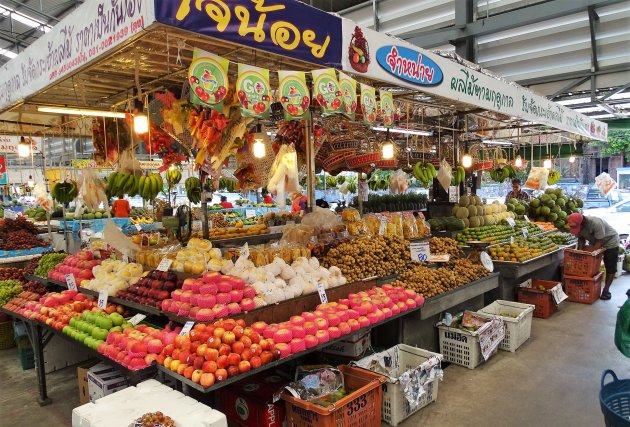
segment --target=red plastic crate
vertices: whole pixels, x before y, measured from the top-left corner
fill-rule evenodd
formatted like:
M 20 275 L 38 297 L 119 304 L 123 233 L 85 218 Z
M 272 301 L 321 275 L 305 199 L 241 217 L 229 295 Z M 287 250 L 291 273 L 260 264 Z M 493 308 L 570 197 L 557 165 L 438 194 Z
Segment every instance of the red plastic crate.
M 561 282 L 550 281 L 538 279 L 532 279 L 532 288 L 518 288 L 518 303 L 534 304 L 535 308 L 533 313 L 534 317 L 547 318 L 557 311 L 557 306 L 551 294 L 547 291 L 560 283 Z M 544 291 L 537 288 L 542 285 L 546 290 Z
M 593 304 L 601 296 L 603 272 L 600 272 L 596 277 L 584 277 L 564 276 L 564 287 L 569 301 L 588 304 Z
M 603 249 L 593 252 L 584 251 L 572 249 L 564 249 L 564 276 L 581 277 L 594 277 L 599 272 L 604 253 Z

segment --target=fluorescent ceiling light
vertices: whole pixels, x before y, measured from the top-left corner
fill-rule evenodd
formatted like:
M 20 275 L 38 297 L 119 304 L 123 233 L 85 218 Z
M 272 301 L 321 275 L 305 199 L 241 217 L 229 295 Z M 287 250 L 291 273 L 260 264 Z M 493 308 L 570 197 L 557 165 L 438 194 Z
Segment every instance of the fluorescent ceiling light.
M 85 116 L 107 117 L 116 118 L 125 118 L 127 114 L 120 112 L 105 111 L 95 110 L 74 108 L 58 107 L 38 107 L 38 112 L 55 113 L 72 115 Z
M 488 140 L 482 140 L 482 143 L 489 145 L 513 145 L 513 142 L 506 140 L 497 140 L 492 139 Z
M 623 93 L 618 93 L 611 96 L 606 99 L 613 99 L 611 100 L 618 99 L 630 99 L 630 92 L 621 92 Z
M 587 108 L 582 108 L 574 109 L 574 111 L 582 113 L 586 113 L 593 112 L 602 111 L 602 108 L 598 107 L 585 107 Z
M 611 118 L 616 117 L 612 114 L 602 114 L 600 115 L 596 115 L 588 116 L 593 119 L 607 118 Z
M 397 133 L 413 135 L 428 136 L 432 136 L 434 132 L 430 131 L 425 131 L 409 129 L 395 128 L 391 128 L 389 129 L 390 133 Z M 380 131 L 384 132 L 388 131 L 388 129 L 384 127 L 373 127 L 372 129 L 375 131 Z
M 583 98 L 569 99 L 565 100 L 555 101 L 555 103 L 566 106 L 569 105 L 581 104 L 584 103 L 591 102 L 591 98 L 589 97 L 587 98 Z
M 6 49 L 1 49 L 0 47 L 0 55 L 5 56 L 8 58 L 12 59 L 16 57 L 17 55 L 17 53 L 11 51 Z
M 32 28 L 35 28 L 41 31 L 46 32 L 50 31 L 52 27 L 34 18 L 12 9 L 5 6 L 0 6 L 0 15 L 7 17 L 11 16 L 10 17 L 16 21 L 21 23 Z

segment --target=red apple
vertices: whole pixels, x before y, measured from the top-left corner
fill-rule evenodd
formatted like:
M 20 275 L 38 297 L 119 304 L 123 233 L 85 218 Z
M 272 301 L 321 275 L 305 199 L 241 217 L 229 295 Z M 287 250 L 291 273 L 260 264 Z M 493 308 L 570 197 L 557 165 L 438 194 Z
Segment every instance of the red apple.
M 219 355 L 219 353 L 217 349 L 211 348 L 207 348 L 204 354 L 204 356 L 205 360 L 210 361 L 216 361 Z
M 202 371 L 205 372 L 214 373 L 218 368 L 218 366 L 216 362 L 214 361 L 205 361 L 202 366 Z
M 238 364 L 238 367 L 239 373 L 244 373 L 250 371 L 251 367 L 250 361 L 244 360 Z
M 200 369 L 195 369 L 197 370 L 194 370 L 191 376 L 191 380 L 196 383 L 201 383 L 201 378 L 204 373 L 204 371 Z
M 230 353 L 227 357 L 227 359 L 228 365 L 237 366 L 241 360 L 241 358 L 239 354 L 235 353 Z
M 229 366 L 228 360 L 228 356 L 226 355 L 223 355 L 219 356 L 216 362 L 217 367 L 221 369 L 222 368 L 227 368 L 228 364 Z

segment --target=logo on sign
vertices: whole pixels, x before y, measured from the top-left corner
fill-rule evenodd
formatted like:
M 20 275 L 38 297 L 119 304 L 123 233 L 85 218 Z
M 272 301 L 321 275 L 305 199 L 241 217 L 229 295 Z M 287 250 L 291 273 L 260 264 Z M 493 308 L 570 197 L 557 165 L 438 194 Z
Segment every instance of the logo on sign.
M 403 80 L 416 84 L 427 86 L 432 86 L 439 85 L 443 79 L 443 73 L 439 66 L 432 60 L 421 53 L 407 47 L 387 45 L 378 49 L 376 55 L 376 59 L 379 65 L 387 72 Z

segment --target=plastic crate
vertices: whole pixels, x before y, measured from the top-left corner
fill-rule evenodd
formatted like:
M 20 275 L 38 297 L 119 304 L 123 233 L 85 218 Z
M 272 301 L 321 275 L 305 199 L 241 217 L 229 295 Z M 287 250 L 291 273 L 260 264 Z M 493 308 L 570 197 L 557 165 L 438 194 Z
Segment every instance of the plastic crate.
M 588 277 L 574 277 L 565 275 L 564 280 L 564 287 L 569 301 L 588 304 L 592 304 L 600 298 L 602 289 L 600 284 L 602 284 L 603 272 L 600 272 L 598 275 L 592 278 Z
M 34 353 L 32 348 L 27 348 L 23 349 L 20 349 L 19 352 L 21 366 L 23 370 L 27 370 L 35 368 L 34 367 Z
M 573 249 L 564 249 L 564 273 L 566 276 L 589 277 L 593 277 L 599 272 L 604 254 L 604 250 L 603 249 L 593 252 L 584 251 Z
M 518 290 L 518 302 L 527 304 L 531 304 L 535 306 L 533 313 L 533 317 L 545 318 L 549 317 L 559 309 L 553 297 L 548 291 L 557 285 L 561 283 L 561 282 L 550 281 L 538 279 L 533 279 L 531 288 L 520 287 Z M 540 285 L 547 290 L 539 290 Z
M 624 254 L 618 256 L 617 265 L 617 270 L 615 274 L 615 278 L 616 278 L 620 277 L 623 273 L 623 263 L 625 256 Z
M 432 352 L 403 344 L 399 344 L 385 351 L 368 356 L 355 363 L 359 367 L 372 370 L 373 363 L 378 361 L 384 364 L 390 371 L 387 377 L 387 382 L 383 387 L 381 419 L 394 427 L 402 421 L 437 399 L 438 391 L 438 380 L 435 376 L 435 369 L 439 369 L 442 358 L 441 354 Z M 424 392 L 417 401 L 411 404 L 404 394 L 404 387 L 401 383 L 400 378 L 404 374 L 423 382 Z M 434 377 L 431 381 L 424 383 L 432 370 Z
M 630 379 L 625 379 L 619 380 L 614 371 L 607 369 L 602 375 L 601 381 L 600 402 L 601 409 L 604 415 L 605 423 L 605 427 L 626 427 L 630 426 Z M 611 375 L 613 380 L 606 385 L 605 382 L 607 375 Z
M 533 314 L 535 307 L 534 305 L 502 300 L 498 300 L 481 309 L 477 314 L 483 317 L 499 316 L 505 323 L 505 337 L 498 347 L 502 350 L 513 352 L 525 342 L 530 337 Z M 503 315 L 503 313 L 510 315 L 510 316 Z
M 473 332 L 452 327 L 447 326 L 441 322 L 436 325 L 439 330 L 439 338 L 440 352 L 443 356 L 443 360 L 463 366 L 469 369 L 474 369 L 484 361 L 481 351 L 479 339 L 479 331 Z M 498 352 L 498 346 L 492 353 L 490 357 Z
M 3 322 L 0 322 L 0 350 L 7 349 L 15 347 L 14 333 L 13 328 L 13 324 L 11 320 Z
M 355 390 L 329 407 L 324 407 L 296 398 L 286 393 L 281 394 L 286 406 L 286 419 L 288 427 L 381 427 L 382 383 L 386 382 L 386 377 L 360 368 L 355 368 L 341 364 L 338 368 L 344 376 L 344 382 L 346 390 Z

